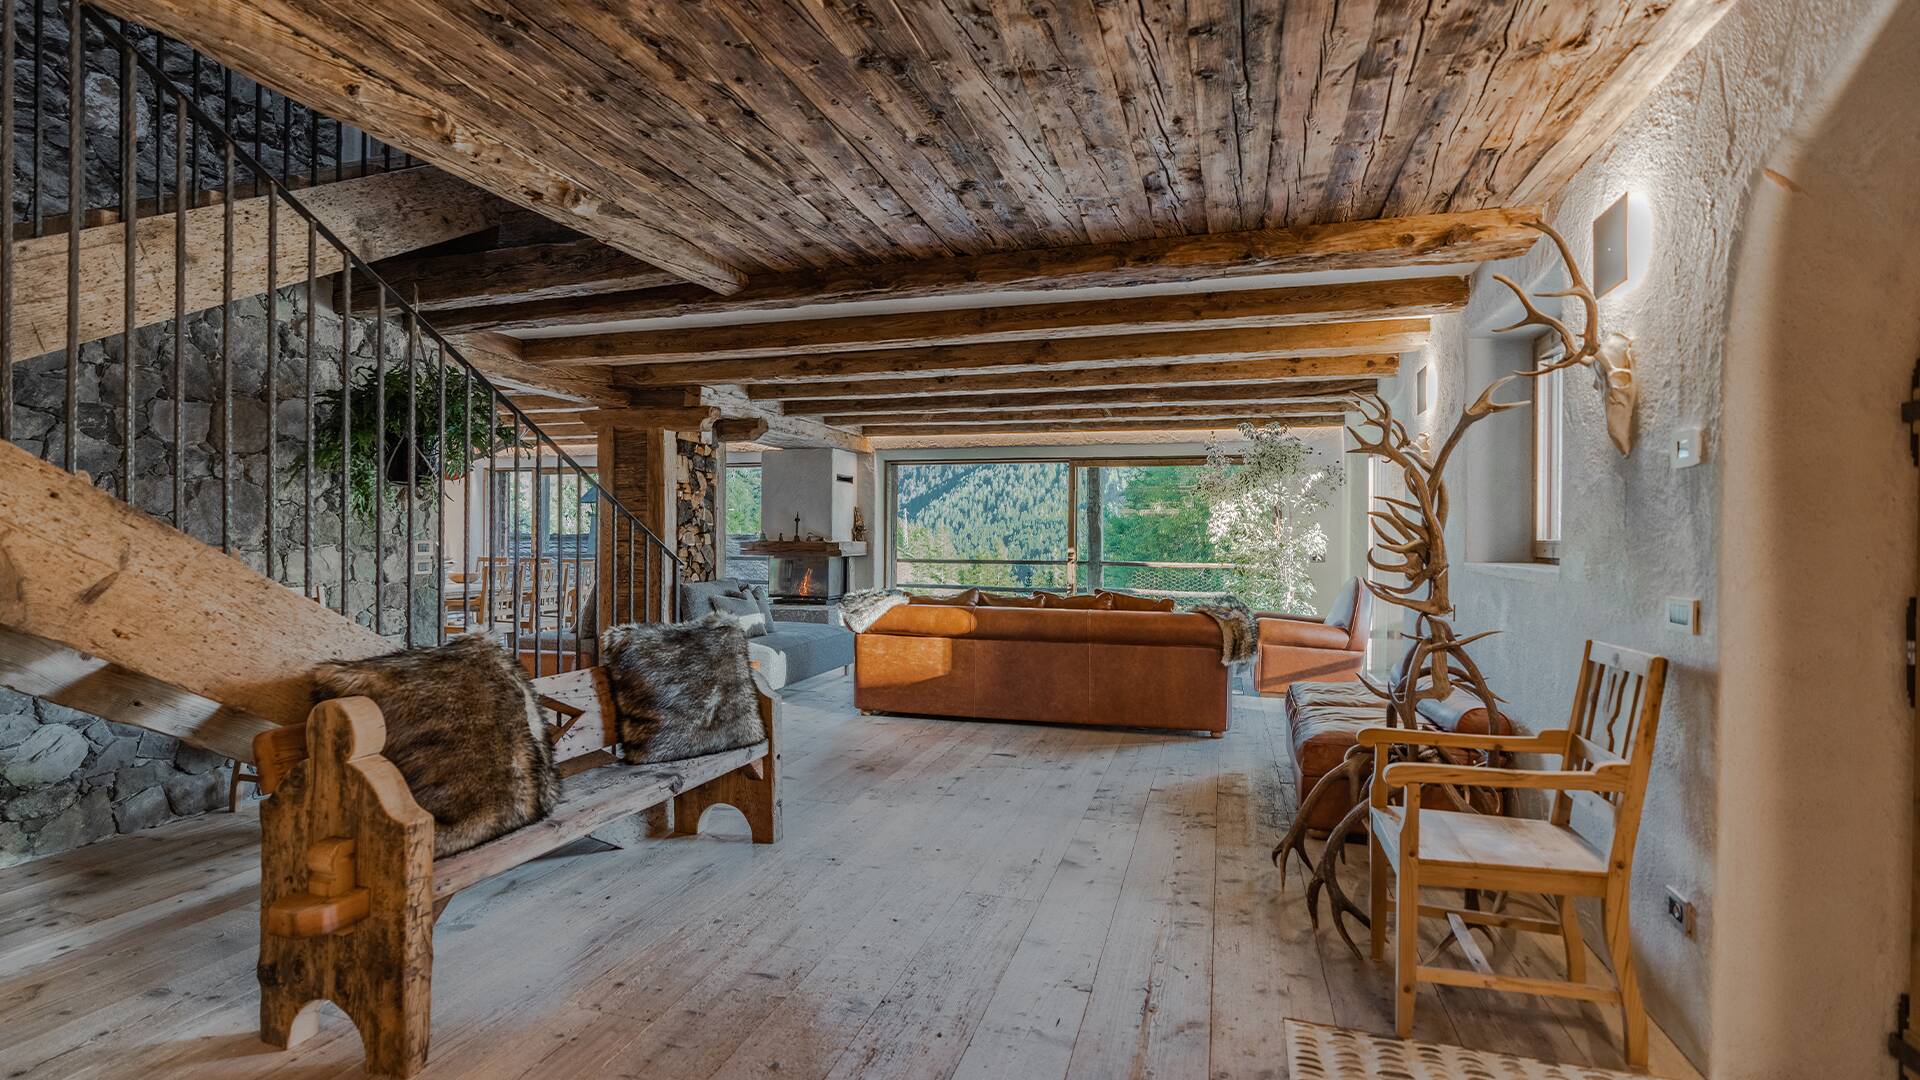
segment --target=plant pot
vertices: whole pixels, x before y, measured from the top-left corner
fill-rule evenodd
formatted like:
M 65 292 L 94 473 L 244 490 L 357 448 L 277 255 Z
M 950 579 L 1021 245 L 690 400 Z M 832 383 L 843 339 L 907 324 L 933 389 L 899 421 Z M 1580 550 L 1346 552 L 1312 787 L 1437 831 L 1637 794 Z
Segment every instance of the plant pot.
M 406 487 L 409 480 L 409 460 L 415 482 L 431 481 L 436 476 L 436 466 L 425 454 L 415 449 L 411 438 L 403 435 L 388 435 L 385 441 L 384 466 L 386 481 Z

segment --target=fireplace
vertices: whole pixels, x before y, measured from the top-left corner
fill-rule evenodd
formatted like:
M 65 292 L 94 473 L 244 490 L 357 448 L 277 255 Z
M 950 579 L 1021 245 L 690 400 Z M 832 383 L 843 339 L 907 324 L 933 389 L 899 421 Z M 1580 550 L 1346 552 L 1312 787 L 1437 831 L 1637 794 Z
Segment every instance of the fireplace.
M 820 555 L 783 555 L 769 558 L 769 591 L 772 599 L 788 603 L 825 605 L 837 600 L 845 591 L 847 561 L 845 557 Z

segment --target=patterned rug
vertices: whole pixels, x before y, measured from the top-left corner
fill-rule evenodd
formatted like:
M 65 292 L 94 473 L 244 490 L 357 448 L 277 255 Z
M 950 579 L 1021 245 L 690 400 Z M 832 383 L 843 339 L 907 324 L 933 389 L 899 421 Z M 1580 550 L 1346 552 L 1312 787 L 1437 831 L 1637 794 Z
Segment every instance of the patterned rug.
M 1649 1080 L 1645 1075 L 1586 1066 L 1560 1065 L 1510 1055 L 1469 1050 L 1457 1047 L 1402 1040 L 1356 1031 L 1288 1019 L 1286 1027 L 1289 1073 L 1292 1080 L 1527 1080 Z

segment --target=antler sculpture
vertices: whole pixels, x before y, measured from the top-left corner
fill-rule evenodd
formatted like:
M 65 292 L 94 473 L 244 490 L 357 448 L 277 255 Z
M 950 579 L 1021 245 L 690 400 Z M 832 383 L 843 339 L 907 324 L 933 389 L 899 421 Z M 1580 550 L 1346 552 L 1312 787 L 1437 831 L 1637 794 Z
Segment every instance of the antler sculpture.
M 1526 315 L 1500 333 L 1531 324 L 1544 327 L 1559 336 L 1565 354 L 1555 360 L 1494 379 L 1464 410 L 1437 451 L 1410 435 L 1378 392 L 1361 393 L 1352 400 L 1361 422 L 1347 429 L 1357 452 L 1386 460 L 1401 469 L 1409 498 L 1377 497 L 1380 507 L 1368 513 L 1376 542 L 1366 555 L 1369 567 L 1402 580 L 1363 582 L 1377 598 L 1417 613 L 1413 642 L 1384 687 L 1362 673 L 1361 682 L 1386 701 L 1386 725 L 1411 729 L 1419 724 L 1418 705 L 1425 700 L 1444 700 L 1463 687 L 1486 707 L 1491 730 L 1501 726 L 1500 701 L 1466 649 L 1495 630 L 1459 637 L 1453 628 L 1445 532 L 1449 506 L 1444 471 L 1466 432 L 1488 416 L 1526 405 L 1526 401 L 1500 401 L 1496 395 L 1509 384 L 1581 364 L 1591 365 L 1606 396 L 1608 435 L 1623 454 L 1630 450 L 1634 393 L 1632 344 L 1621 334 L 1599 335 L 1597 302 L 1560 234 L 1542 222 L 1528 224 L 1552 239 L 1569 272 L 1570 287 L 1542 296 L 1579 298 L 1585 311 L 1584 330 L 1577 336 L 1565 322 L 1541 311 L 1525 291 L 1504 275 L 1493 275 L 1519 298 Z M 1368 916 L 1345 896 L 1335 873 L 1348 836 L 1366 822 L 1372 767 L 1368 752 L 1357 746 L 1307 794 L 1274 855 L 1284 871 L 1287 854 L 1295 854 L 1312 872 L 1306 895 L 1311 919 L 1318 925 L 1318 892 L 1327 890 L 1340 936 L 1358 953 L 1341 917 L 1350 914 L 1365 925 Z M 1355 805 L 1333 829 L 1317 864 L 1310 859 L 1304 841 L 1311 808 L 1329 791 L 1342 787 L 1355 798 Z M 1497 813 L 1500 797 L 1492 789 L 1447 789 L 1455 806 Z M 1426 750 L 1415 756 L 1437 757 L 1437 751 Z

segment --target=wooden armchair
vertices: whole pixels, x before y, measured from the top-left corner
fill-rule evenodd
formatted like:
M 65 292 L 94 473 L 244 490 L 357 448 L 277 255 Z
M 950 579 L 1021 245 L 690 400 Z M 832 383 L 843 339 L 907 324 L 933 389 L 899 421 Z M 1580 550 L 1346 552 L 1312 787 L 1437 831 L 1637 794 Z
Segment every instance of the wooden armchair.
M 1632 863 L 1663 693 L 1666 660 L 1589 640 L 1567 729 L 1525 737 L 1454 734 L 1379 727 L 1362 730 L 1359 743 L 1374 749 L 1375 775 L 1371 793 L 1371 924 L 1373 960 L 1385 958 L 1390 874 L 1397 880 L 1395 924 L 1396 1031 L 1401 1038 L 1411 1037 L 1418 982 L 1574 998 L 1621 1005 L 1627 1063 L 1644 1070 L 1648 1059 L 1647 1025 L 1632 959 L 1628 911 Z M 1470 924 L 1559 934 L 1566 949 L 1567 981 L 1495 974 L 1467 932 Z M 1422 808 L 1423 789 L 1432 784 L 1555 791 L 1548 819 L 1513 818 Z M 1522 770 L 1392 761 L 1391 745 L 1495 749 L 1512 753 L 1558 755 L 1563 763 L 1559 770 Z M 1545 894 L 1555 902 L 1557 920 L 1421 903 L 1422 888 Z M 1614 987 L 1587 983 L 1584 944 L 1573 901 L 1584 896 L 1603 900 L 1604 930 L 1616 977 Z M 1417 926 L 1420 917 L 1446 918 L 1472 969 L 1419 965 Z M 1610 849 L 1599 851 L 1569 826 L 1577 800 L 1613 818 Z

